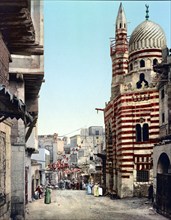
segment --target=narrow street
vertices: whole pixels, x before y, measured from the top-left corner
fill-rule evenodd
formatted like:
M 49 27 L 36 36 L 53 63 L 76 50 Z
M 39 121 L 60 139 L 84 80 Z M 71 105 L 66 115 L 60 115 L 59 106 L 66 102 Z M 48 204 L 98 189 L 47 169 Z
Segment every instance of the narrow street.
M 92 195 L 86 195 L 86 193 L 83 189 L 82 191 L 76 190 L 53 190 L 51 196 L 51 204 L 44 204 L 44 199 L 35 200 L 27 205 L 26 212 L 26 220 L 42 220 L 40 219 L 49 220 L 51 219 L 60 220 L 109 220 L 113 219 L 120 220 L 120 219 L 124 220 L 141 220 L 139 219 L 145 220 L 149 219 L 150 220 L 161 220 L 168 219 L 158 214 L 153 210 L 152 205 L 148 202 L 147 198 L 140 198 L 142 199 L 136 198 L 122 199 L 111 200 L 108 196 L 96 197 Z

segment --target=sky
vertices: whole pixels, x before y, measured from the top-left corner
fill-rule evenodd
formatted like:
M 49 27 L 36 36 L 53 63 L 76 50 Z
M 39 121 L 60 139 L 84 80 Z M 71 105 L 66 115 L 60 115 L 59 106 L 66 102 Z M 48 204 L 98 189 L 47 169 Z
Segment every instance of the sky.
M 39 104 L 38 135 L 44 135 L 58 133 L 59 136 L 72 136 L 79 133 L 81 128 L 87 128 L 91 126 L 104 126 L 104 116 L 103 111 L 96 112 L 95 108 L 104 108 L 106 103 L 110 100 L 112 73 L 112 67 L 110 55 L 110 38 L 115 37 L 115 23 L 120 1 L 68 1 L 44 0 L 44 61 L 45 81 L 42 85 L 40 93 Z M 122 1 L 128 24 L 128 37 L 139 24 L 145 20 L 145 4 L 149 4 L 149 19 L 158 24 L 162 27 L 166 35 L 168 49 L 171 48 L 171 1 Z

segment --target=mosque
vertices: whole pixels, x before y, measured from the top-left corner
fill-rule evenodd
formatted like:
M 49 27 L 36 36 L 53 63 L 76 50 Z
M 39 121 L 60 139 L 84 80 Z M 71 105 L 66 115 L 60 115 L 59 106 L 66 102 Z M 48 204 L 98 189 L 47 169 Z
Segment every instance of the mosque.
M 136 27 L 128 40 L 127 33 L 127 22 L 124 9 L 121 3 L 117 14 L 115 32 L 115 38 L 111 41 L 110 50 L 110 54 L 112 62 L 112 73 L 111 94 L 110 101 L 106 105 L 104 111 L 104 116 L 106 136 L 106 186 L 108 190 L 116 193 L 118 197 L 144 196 L 148 195 L 148 188 L 153 182 L 153 147 L 156 142 L 159 135 L 159 92 L 157 88 L 157 74 L 153 71 L 153 66 L 162 61 L 162 49 L 166 47 L 166 38 L 163 29 L 157 24 L 149 19 L 149 6 L 146 4 L 146 13 L 145 20 Z

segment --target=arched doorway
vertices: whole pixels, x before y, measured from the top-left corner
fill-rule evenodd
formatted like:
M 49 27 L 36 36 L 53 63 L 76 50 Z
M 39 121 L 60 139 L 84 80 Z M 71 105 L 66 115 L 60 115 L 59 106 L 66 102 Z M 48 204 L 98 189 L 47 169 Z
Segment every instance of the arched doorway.
M 164 174 L 168 173 L 168 172 L 170 165 L 170 161 L 166 153 L 162 153 L 159 158 L 157 166 L 157 175 L 159 173 L 160 174 Z
M 171 199 L 170 194 L 171 196 L 171 173 L 169 172 L 170 170 L 171 165 L 170 162 L 168 155 L 166 153 L 162 153 L 159 158 L 157 166 L 157 182 L 156 201 L 156 207 L 158 212 L 164 215 L 171 217 Z

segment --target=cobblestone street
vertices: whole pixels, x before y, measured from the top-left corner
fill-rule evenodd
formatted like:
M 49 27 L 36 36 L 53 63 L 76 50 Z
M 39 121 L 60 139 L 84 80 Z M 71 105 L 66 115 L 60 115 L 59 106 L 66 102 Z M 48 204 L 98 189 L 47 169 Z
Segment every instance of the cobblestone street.
M 119 220 L 121 219 L 124 220 L 148 220 L 146 219 L 153 220 L 161 220 L 168 219 L 156 213 L 148 202 L 147 198 L 140 198 L 142 199 L 137 198 L 123 199 L 111 200 L 108 196 L 96 197 L 92 195 L 86 195 L 85 191 L 69 190 L 53 190 L 51 196 L 51 204 L 44 204 L 44 199 L 35 200 L 27 205 L 26 212 L 26 220 L 35 220 L 33 219 L 42 220 L 40 219 L 48 220 L 52 219 L 59 220 L 108 220 L 114 219 Z

